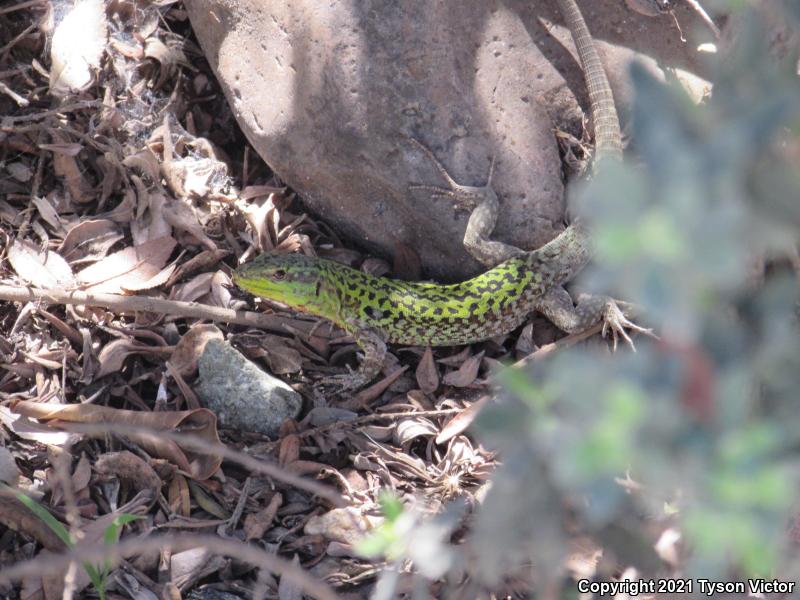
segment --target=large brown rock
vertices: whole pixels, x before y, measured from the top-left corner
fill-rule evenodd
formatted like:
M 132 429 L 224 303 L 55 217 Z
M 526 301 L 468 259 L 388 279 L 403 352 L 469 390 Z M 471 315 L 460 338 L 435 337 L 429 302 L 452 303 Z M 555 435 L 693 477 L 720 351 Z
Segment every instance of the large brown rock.
M 503 206 L 495 237 L 524 248 L 535 248 L 552 238 L 562 227 L 564 207 L 561 163 L 553 127 L 580 129 L 580 106 L 587 106 L 585 88 L 569 37 L 552 2 L 391 0 L 348 2 L 305 0 L 186 0 L 196 34 L 227 95 L 239 123 L 256 150 L 283 180 L 299 192 L 309 208 L 357 244 L 391 255 L 401 243 L 417 251 L 428 274 L 443 281 L 460 279 L 482 268 L 466 254 L 461 243 L 468 214 L 454 210 L 453 202 L 431 199 L 427 193 L 409 191 L 410 184 L 444 184 L 432 163 L 404 137 L 414 136 L 431 147 L 458 182 L 474 185 L 484 184 L 492 157 L 496 160 L 493 184 Z M 684 44 L 670 17 L 645 18 L 628 10 L 620 0 L 593 0 L 580 3 L 609 69 L 619 103 L 626 104 L 631 93 L 626 82 L 627 62 L 640 52 L 666 64 L 697 71 L 692 44 Z M 680 12 L 684 30 L 691 30 L 692 13 Z

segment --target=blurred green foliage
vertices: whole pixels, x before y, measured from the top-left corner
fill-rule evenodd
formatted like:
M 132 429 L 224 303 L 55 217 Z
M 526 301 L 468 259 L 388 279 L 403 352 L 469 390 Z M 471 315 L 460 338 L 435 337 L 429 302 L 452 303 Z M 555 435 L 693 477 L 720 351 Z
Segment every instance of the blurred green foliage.
M 503 381 L 505 400 L 484 413 L 479 423 L 482 439 L 499 451 L 504 460 L 475 524 L 471 542 L 480 550 L 480 568 L 474 574 L 492 586 L 517 565 L 533 564 L 543 577 L 559 573 L 570 537 L 563 528 L 568 521 L 593 537 L 623 565 L 633 564 L 643 573 L 666 566 L 652 552 L 655 533 L 670 525 L 681 531 L 686 548 L 678 569 L 687 576 L 724 580 L 746 575 L 797 577 L 790 527 L 799 505 L 795 498 L 800 485 L 800 347 L 797 318 L 798 294 L 797 250 L 800 228 L 800 81 L 796 54 L 779 60 L 767 45 L 771 38 L 758 11 L 750 11 L 730 53 L 717 66 L 713 95 L 700 105 L 694 105 L 676 82 L 658 83 L 639 67 L 631 71 L 636 91 L 632 153 L 640 161 L 606 169 L 576 193 L 577 211 L 592 224 L 597 246 L 596 260 L 578 287 L 608 293 L 638 304 L 662 337 L 661 343 L 638 340 L 639 352 L 610 356 L 578 349 L 562 353 L 524 373 L 507 371 Z M 798 3 L 776 1 L 771 10 L 783 10 L 789 28 L 800 25 Z

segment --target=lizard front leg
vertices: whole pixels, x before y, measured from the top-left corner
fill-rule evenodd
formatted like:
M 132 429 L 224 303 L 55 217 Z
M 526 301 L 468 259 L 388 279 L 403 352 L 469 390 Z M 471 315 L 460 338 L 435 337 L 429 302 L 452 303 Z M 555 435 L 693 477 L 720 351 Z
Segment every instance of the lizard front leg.
M 429 148 L 414 138 L 407 138 L 426 154 L 447 183 L 448 187 L 415 185 L 410 188 L 426 190 L 432 193 L 433 197 L 449 198 L 459 203 L 463 208 L 472 210 L 464 236 L 463 243 L 468 252 L 477 260 L 486 266 L 491 268 L 506 260 L 524 253 L 522 249 L 489 238 L 495 227 L 499 212 L 499 202 L 496 194 L 491 185 L 494 166 L 494 160 L 492 160 L 486 184 L 482 186 L 471 186 L 463 185 L 454 180 L 447 170 Z
M 336 392 L 359 389 L 371 381 L 380 373 L 383 366 L 387 350 L 384 336 L 376 329 L 365 326 L 359 322 L 352 320 L 345 323 L 345 329 L 352 335 L 363 353 L 363 358 L 357 370 L 344 374 L 325 377 L 320 382 L 323 386 L 332 388 Z

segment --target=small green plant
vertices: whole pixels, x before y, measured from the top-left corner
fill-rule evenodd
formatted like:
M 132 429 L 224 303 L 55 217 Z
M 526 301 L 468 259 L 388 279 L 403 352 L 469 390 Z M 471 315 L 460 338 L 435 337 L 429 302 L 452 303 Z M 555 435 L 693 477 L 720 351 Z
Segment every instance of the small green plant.
M 405 511 L 402 502 L 391 492 L 384 490 L 378 495 L 381 511 L 385 521 L 370 534 L 359 542 L 356 547 L 358 553 L 367 558 L 373 558 L 384 556 L 390 559 L 395 559 L 402 556 L 403 542 L 415 520 L 411 514 Z
M 15 490 L 11 490 L 15 497 L 50 528 L 68 548 L 75 549 L 75 544 L 67 528 L 47 510 L 35 501 L 21 492 Z M 112 562 L 106 559 L 101 565 L 94 565 L 88 562 L 81 563 L 87 573 L 101 600 L 106 598 L 105 589 Z M 116 517 L 104 532 L 104 544 L 111 547 L 118 542 L 123 526 L 143 517 L 130 514 L 121 514 Z

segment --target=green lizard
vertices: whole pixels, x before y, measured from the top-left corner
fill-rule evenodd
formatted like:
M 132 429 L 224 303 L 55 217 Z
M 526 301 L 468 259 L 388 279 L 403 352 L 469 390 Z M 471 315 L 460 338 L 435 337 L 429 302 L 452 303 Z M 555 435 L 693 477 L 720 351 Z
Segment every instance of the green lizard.
M 629 321 L 616 301 L 606 296 L 582 296 L 576 306 L 562 286 L 587 264 L 591 254 L 591 241 L 585 226 L 576 221 L 544 247 L 528 252 L 489 238 L 497 219 L 499 203 L 490 181 L 479 187 L 461 185 L 454 180 L 429 149 L 412 139 L 431 159 L 450 187 L 414 186 L 456 200 L 473 208 L 463 241 L 468 251 L 491 269 L 467 281 L 450 285 L 403 281 L 375 277 L 335 262 L 308 256 L 269 253 L 260 256 L 234 273 L 233 280 L 239 287 L 258 296 L 285 304 L 296 310 L 324 317 L 352 334 L 365 355 L 357 372 L 325 378 L 322 383 L 338 385 L 342 390 L 360 388 L 374 378 L 383 366 L 387 343 L 436 346 L 468 344 L 511 332 L 524 322 L 532 311 L 540 311 L 562 330 L 571 333 L 583 331 L 603 320 L 603 333 L 612 332 L 615 347 L 618 335 L 632 345 L 625 329 L 650 333 Z M 557 0 L 578 49 L 589 92 L 596 137 L 595 169 L 600 159 L 621 159 L 622 148 L 619 124 L 611 90 L 588 29 L 574 0 Z

